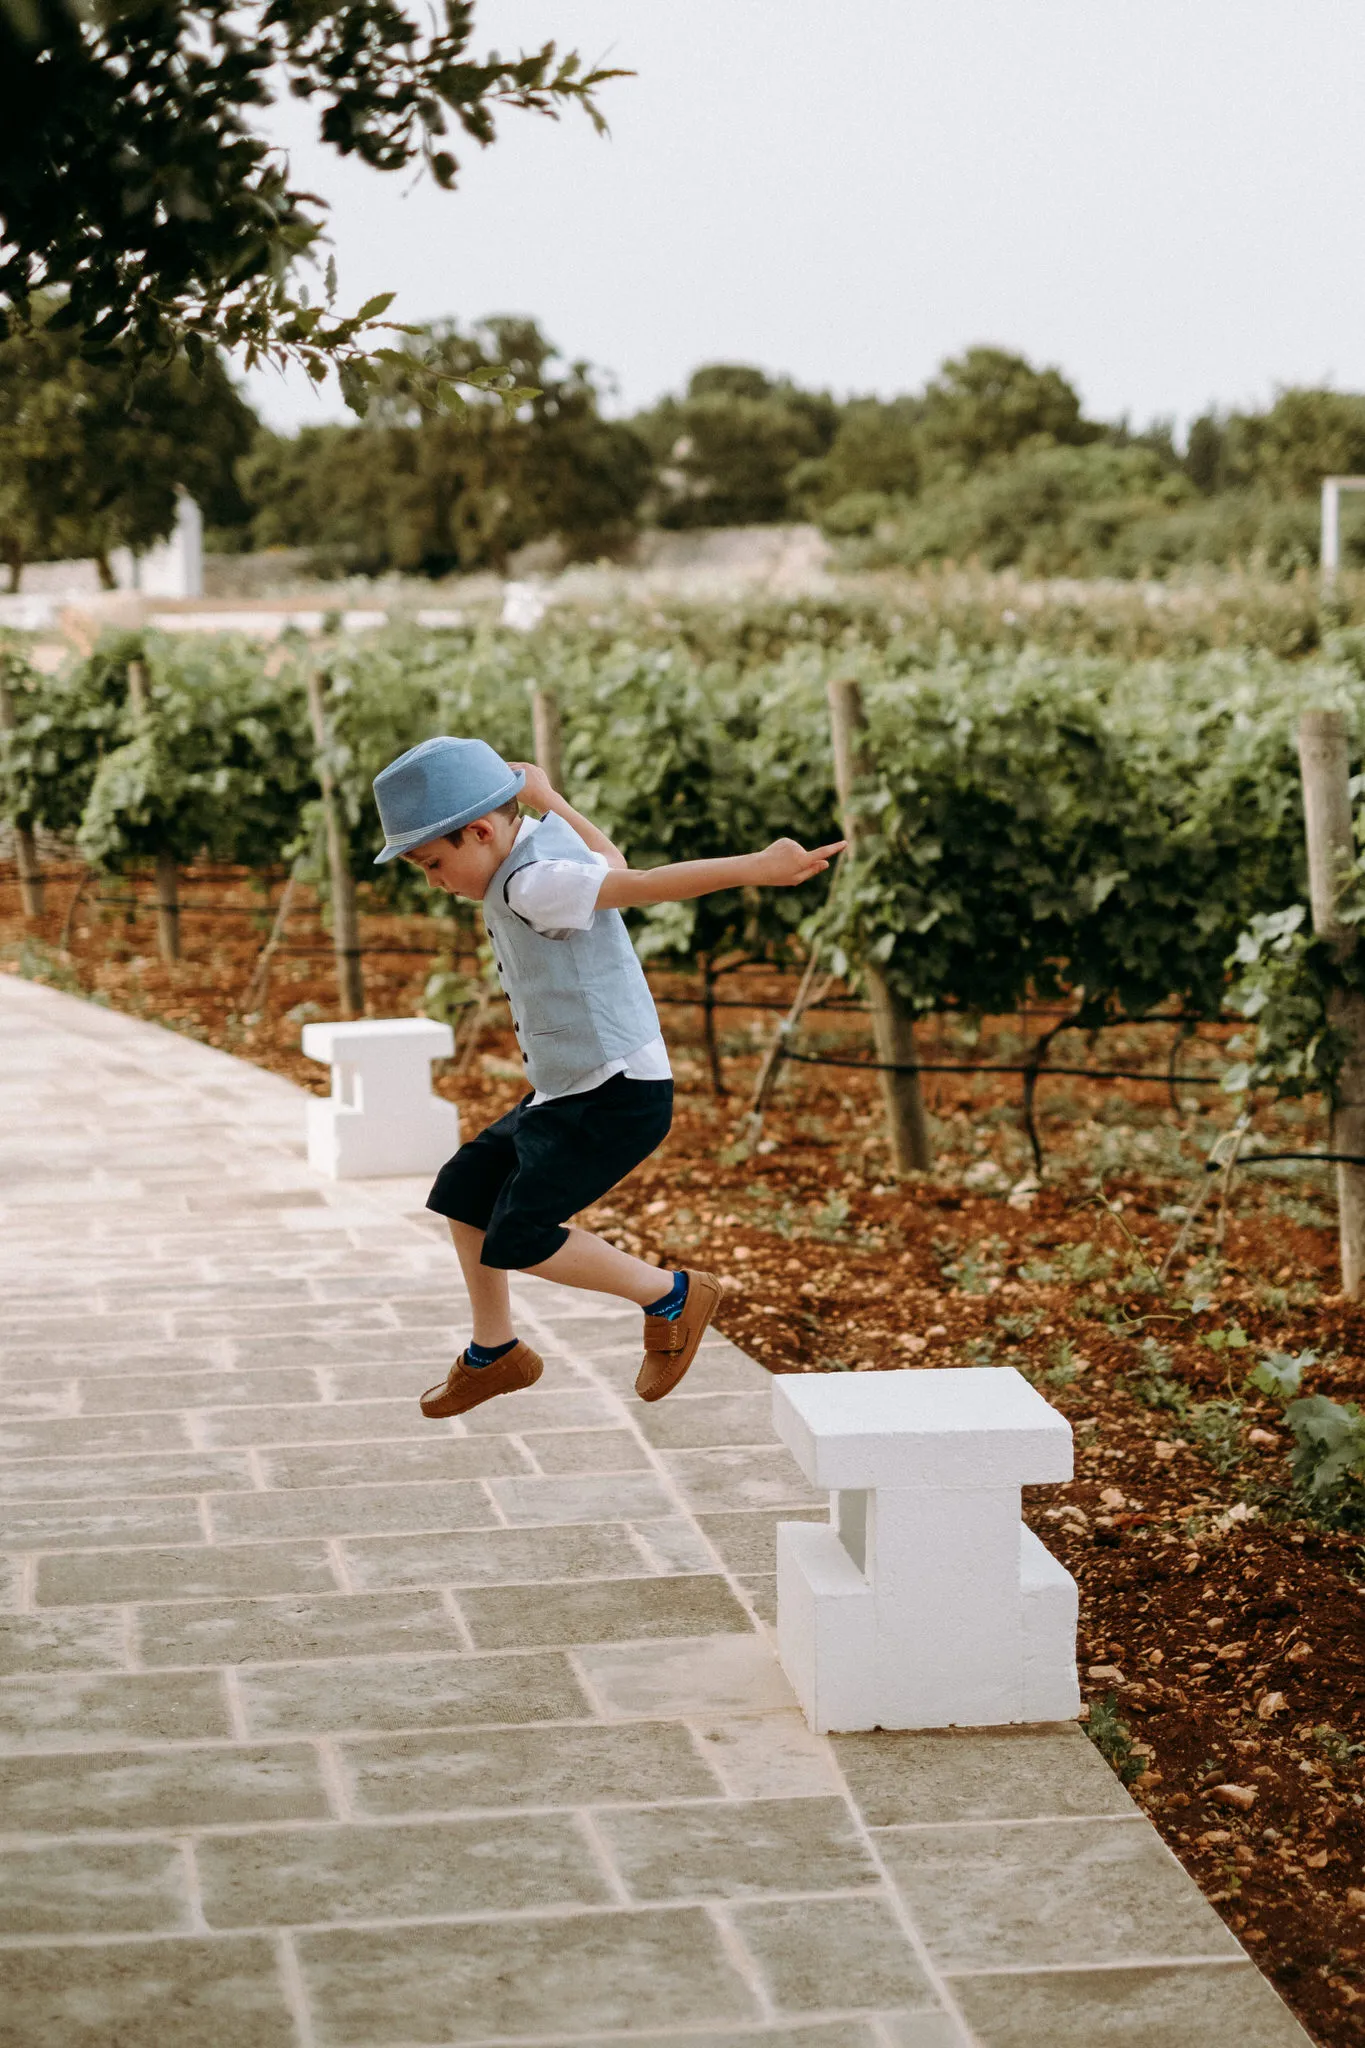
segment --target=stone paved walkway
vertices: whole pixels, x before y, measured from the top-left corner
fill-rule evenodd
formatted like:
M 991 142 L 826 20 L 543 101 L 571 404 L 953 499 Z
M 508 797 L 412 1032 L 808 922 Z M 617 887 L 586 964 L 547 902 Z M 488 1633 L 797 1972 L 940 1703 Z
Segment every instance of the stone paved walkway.
M 772 1435 L 765 1373 L 723 1340 L 710 1343 L 681 1391 L 654 1409 L 632 1399 L 639 1317 L 595 1298 L 522 1282 L 522 1328 L 548 1359 L 542 1385 L 452 1424 L 424 1423 L 414 1402 L 464 1337 L 458 1268 L 415 1183 L 329 1186 L 305 1167 L 300 1094 L 271 1076 L 148 1026 L 0 976 L 0 1598 L 5 1676 L 0 1681 L 0 2042 L 35 2048 L 355 2048 L 498 2043 L 686 2048 L 1287 2048 L 1303 2035 L 1077 1729 L 818 1740 L 808 1735 L 770 1649 L 774 1520 L 825 1513 Z

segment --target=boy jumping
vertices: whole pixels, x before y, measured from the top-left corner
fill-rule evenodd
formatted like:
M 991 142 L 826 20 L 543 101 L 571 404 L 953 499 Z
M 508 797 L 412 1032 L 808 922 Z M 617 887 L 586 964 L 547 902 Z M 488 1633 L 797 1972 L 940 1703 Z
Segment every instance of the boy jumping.
M 402 856 L 426 872 L 430 886 L 479 902 L 533 1092 L 471 1140 L 440 1170 L 426 1205 L 448 1219 L 472 1307 L 473 1337 L 444 1382 L 421 1395 L 421 1411 L 431 1419 L 452 1416 L 539 1379 L 544 1361 L 513 1330 L 507 1274 L 513 1270 L 635 1301 L 644 1311 L 644 1357 L 635 1390 L 646 1402 L 660 1399 L 681 1382 L 722 1297 L 721 1281 L 704 1271 L 677 1271 L 660 1297 L 660 1271 L 565 1220 L 604 1196 L 663 1141 L 671 1124 L 674 1083 L 653 1000 L 621 915 L 625 907 L 695 898 L 739 886 L 796 886 L 827 868 L 843 841 L 806 852 L 794 839 L 779 839 L 760 852 L 633 871 L 608 837 L 572 808 L 533 763 L 508 763 L 480 739 L 435 737 L 399 756 L 373 783 L 386 840 L 376 865 Z M 519 815 L 521 795 L 541 816 L 539 824 Z

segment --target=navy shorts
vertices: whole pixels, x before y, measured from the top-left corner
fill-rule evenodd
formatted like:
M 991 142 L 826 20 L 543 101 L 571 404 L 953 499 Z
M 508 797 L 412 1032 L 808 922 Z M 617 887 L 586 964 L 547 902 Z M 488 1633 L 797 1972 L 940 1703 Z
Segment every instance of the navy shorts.
M 440 1170 L 425 1206 L 439 1214 L 486 1232 L 481 1263 L 494 1269 L 523 1270 L 548 1260 L 567 1240 L 566 1220 L 602 1197 L 656 1149 L 670 1130 L 673 1101 L 672 1080 L 632 1080 L 618 1073 L 591 1091 L 553 1099 L 533 1107 L 530 1095 L 468 1142 Z

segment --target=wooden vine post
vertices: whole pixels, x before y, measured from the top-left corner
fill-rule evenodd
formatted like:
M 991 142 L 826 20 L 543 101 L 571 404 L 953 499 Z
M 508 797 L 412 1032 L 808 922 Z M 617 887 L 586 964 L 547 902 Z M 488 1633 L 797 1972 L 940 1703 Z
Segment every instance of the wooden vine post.
M 1339 914 L 1340 895 L 1355 858 L 1349 785 L 1349 751 L 1345 716 L 1335 710 L 1309 710 L 1302 714 L 1299 732 L 1313 931 L 1331 945 L 1338 963 L 1346 961 L 1358 944 L 1358 928 L 1343 923 Z M 1365 1157 L 1365 992 L 1336 989 L 1328 998 L 1328 1021 L 1344 1042 L 1344 1054 L 1332 1105 L 1330 1151 Z M 1342 1287 L 1347 1297 L 1359 1297 L 1365 1278 L 1365 1166 L 1340 1163 L 1336 1166 Z
M 154 886 L 157 921 L 158 949 L 161 959 L 169 965 L 181 960 L 180 912 L 178 869 L 172 853 L 159 850 L 154 859 Z M 151 713 L 145 664 L 138 659 L 129 663 L 128 676 L 129 704 L 139 725 L 149 720 Z
M 532 685 L 533 752 L 536 763 L 544 772 L 555 790 L 562 790 L 563 765 L 561 708 L 556 692 Z
M 327 755 L 328 737 L 322 676 L 315 664 L 307 669 L 308 706 L 317 755 L 317 767 L 325 823 L 332 906 L 333 938 L 339 1006 L 342 1017 L 358 1017 L 364 1013 L 364 992 L 354 877 L 350 870 L 339 800 Z
M 26 821 L 15 817 L 13 824 L 22 911 L 26 919 L 35 920 L 42 916 L 44 905 L 44 886 L 33 829 Z M 0 732 L 9 733 L 15 729 L 17 722 L 12 692 L 7 678 L 0 672 Z
M 296 861 L 287 878 L 270 931 L 257 959 L 241 1005 L 242 1014 L 247 1015 L 261 1011 L 265 1002 L 272 963 L 283 938 L 286 926 L 296 899 L 301 861 Z
M 724 1097 L 728 1092 L 723 1073 L 716 1027 L 716 996 L 717 976 L 714 954 L 703 954 L 699 959 L 702 982 L 702 1010 L 703 1032 L 712 1095 L 717 1098 Z
M 889 1139 L 895 1172 L 927 1171 L 932 1163 L 928 1126 L 922 1098 L 911 1014 L 893 992 L 880 965 L 864 961 L 861 969 L 869 1000 L 877 1058 L 884 1068 L 880 1076 L 885 1104 Z M 853 680 L 838 680 L 828 684 L 836 787 L 845 837 L 849 842 L 849 856 L 855 863 L 868 830 L 856 802 L 856 785 L 870 774 L 865 741 L 866 720 L 859 685 Z

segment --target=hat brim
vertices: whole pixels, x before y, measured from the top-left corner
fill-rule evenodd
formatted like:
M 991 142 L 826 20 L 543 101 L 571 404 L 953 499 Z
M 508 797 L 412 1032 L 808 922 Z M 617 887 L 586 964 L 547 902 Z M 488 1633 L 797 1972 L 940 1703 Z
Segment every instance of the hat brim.
M 386 864 L 419 846 L 465 826 L 494 810 L 521 792 L 525 785 L 525 772 L 517 770 L 506 784 L 456 814 L 387 840 L 372 864 L 379 865 Z

